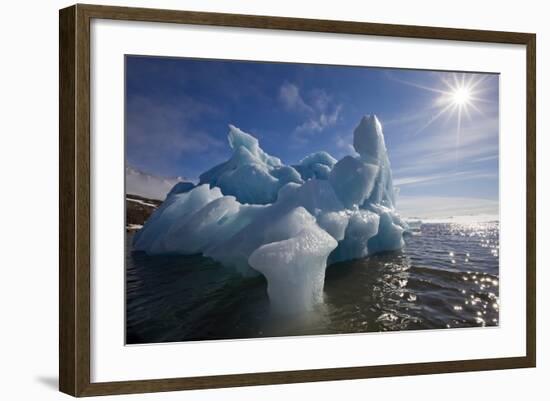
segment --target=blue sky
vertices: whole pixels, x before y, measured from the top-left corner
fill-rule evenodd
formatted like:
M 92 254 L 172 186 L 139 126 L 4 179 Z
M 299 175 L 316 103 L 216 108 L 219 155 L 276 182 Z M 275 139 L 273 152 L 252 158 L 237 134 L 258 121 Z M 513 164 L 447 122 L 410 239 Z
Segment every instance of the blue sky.
M 231 152 L 226 139 L 229 123 L 257 137 L 263 150 L 289 164 L 296 163 L 311 152 L 326 150 L 337 159 L 352 153 L 352 131 L 364 114 L 376 113 L 382 124 L 395 182 L 399 189 L 400 202 L 410 215 L 423 215 L 441 203 L 456 204 L 455 210 L 445 210 L 442 214 L 484 213 L 497 214 L 498 207 L 498 75 L 355 67 L 126 56 L 126 156 L 128 164 L 145 172 L 161 176 L 182 176 L 194 179 L 211 167 L 229 158 Z M 457 87 L 467 99 L 461 108 L 457 106 Z M 457 210 L 468 203 L 468 210 Z

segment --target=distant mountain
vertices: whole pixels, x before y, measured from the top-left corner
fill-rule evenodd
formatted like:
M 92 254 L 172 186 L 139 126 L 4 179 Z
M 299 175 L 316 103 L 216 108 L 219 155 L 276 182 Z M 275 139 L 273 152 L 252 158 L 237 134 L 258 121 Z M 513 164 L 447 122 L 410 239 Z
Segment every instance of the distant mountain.
M 143 198 L 163 201 L 167 194 L 173 187 L 176 183 L 187 181 L 184 177 L 162 177 L 146 173 L 130 166 L 126 166 L 126 195 L 136 195 Z

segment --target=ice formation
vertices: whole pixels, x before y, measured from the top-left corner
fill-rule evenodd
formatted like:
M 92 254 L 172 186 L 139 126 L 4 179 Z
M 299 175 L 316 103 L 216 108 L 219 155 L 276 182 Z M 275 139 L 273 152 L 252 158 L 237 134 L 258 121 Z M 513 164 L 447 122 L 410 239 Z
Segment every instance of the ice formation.
M 260 148 L 257 139 L 230 124 L 230 129 L 228 137 L 229 143 L 233 151 L 232 157 L 227 161 L 212 168 L 200 176 L 200 184 L 209 184 L 214 187 L 219 187 L 225 195 L 234 195 L 241 203 L 258 204 L 266 204 L 274 202 L 277 197 L 278 190 L 287 183 L 294 182 L 299 184 L 304 183 L 300 175 L 292 166 L 284 166 L 278 158 L 269 155 Z
M 354 147 L 359 156 L 347 156 L 338 161 L 325 152 L 314 153 L 304 158 L 298 165 L 288 166 L 262 150 L 257 139 L 230 124 L 228 138 L 233 154 L 229 160 L 203 173 L 197 186 L 176 184 L 163 203 L 134 237 L 134 249 L 151 254 L 193 254 L 200 253 L 240 272 L 244 275 L 259 272 L 267 279 L 269 300 L 276 311 L 294 313 L 309 310 L 322 301 L 326 266 L 331 263 L 363 257 L 374 253 L 402 248 L 405 225 L 395 210 L 395 197 L 390 165 L 381 125 L 376 116 L 369 115 L 362 118 L 354 133 Z
M 336 163 L 338 161 L 329 154 L 327 152 L 321 151 L 309 155 L 302 159 L 298 165 L 293 166 L 300 174 L 302 179 L 307 180 L 313 178 L 324 179 L 328 179 L 330 172 Z

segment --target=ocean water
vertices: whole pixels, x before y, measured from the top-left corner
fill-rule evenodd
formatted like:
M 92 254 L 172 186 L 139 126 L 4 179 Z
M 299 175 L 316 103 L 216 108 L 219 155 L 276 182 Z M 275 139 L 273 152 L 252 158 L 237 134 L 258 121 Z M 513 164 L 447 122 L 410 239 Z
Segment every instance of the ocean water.
M 133 252 L 131 248 L 133 233 L 127 233 L 126 274 L 126 343 L 131 344 L 285 336 L 335 334 L 349 333 L 495 326 L 499 324 L 499 226 L 497 222 L 469 224 L 442 223 L 436 224 L 425 224 L 405 237 L 406 247 L 401 251 L 383 253 L 362 259 L 335 264 L 327 267 L 323 303 L 315 310 L 300 316 L 281 316 L 271 312 L 266 290 L 267 284 L 262 276 L 243 277 L 213 261 L 200 255 L 186 256 L 148 256 L 141 252 Z

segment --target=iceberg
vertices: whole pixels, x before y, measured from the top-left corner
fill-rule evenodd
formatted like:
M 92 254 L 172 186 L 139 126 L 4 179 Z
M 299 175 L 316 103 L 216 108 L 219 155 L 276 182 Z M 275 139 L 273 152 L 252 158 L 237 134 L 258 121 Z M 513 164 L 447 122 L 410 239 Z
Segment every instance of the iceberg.
M 187 192 L 191 190 L 195 187 L 195 184 L 188 182 L 183 181 L 174 185 L 165 197 L 169 197 L 176 194 Z
M 202 174 L 197 185 L 177 184 L 168 195 L 164 203 L 158 208 L 134 237 L 134 250 L 153 255 L 162 254 L 203 254 L 244 275 L 261 274 L 266 278 L 268 295 L 273 309 L 281 313 L 301 313 L 312 309 L 322 302 L 325 272 L 328 265 L 336 262 L 360 258 L 376 253 L 401 249 L 404 245 L 403 234 L 407 227 L 395 209 L 395 191 L 381 124 L 375 115 L 364 116 L 354 131 L 353 145 L 358 155 L 345 157 L 338 161 L 326 152 L 318 152 L 307 156 L 294 166 L 284 165 L 281 160 L 268 154 L 261 148 L 257 139 L 234 126 L 229 126 L 228 140 L 233 153 L 229 159 Z
M 328 153 L 324 151 L 320 151 L 309 155 L 302 159 L 299 164 L 293 166 L 296 171 L 298 171 L 303 180 L 307 180 L 313 178 L 324 179 L 328 179 L 330 173 L 337 161 Z
M 228 141 L 233 153 L 232 157 L 227 161 L 216 166 L 201 175 L 199 184 L 209 184 L 214 187 L 219 187 L 225 195 L 234 195 L 241 203 L 258 204 L 267 204 L 275 201 L 279 188 L 290 182 L 303 183 L 300 175 L 292 166 L 284 166 L 278 158 L 269 155 L 260 148 L 258 140 L 233 125 L 229 125 Z
M 302 208 L 296 208 L 286 217 L 289 224 L 294 225 L 297 220 L 301 223 L 296 235 L 286 240 L 271 242 L 261 246 L 250 255 L 249 260 L 251 267 L 262 273 L 266 277 L 268 285 L 267 291 L 274 309 L 282 312 L 295 310 L 298 305 L 298 310 L 309 310 L 322 301 L 326 265 L 328 256 L 338 245 L 337 241 L 330 235 L 316 224 L 315 218 Z
M 356 208 L 362 205 L 370 197 L 375 185 L 379 170 L 379 166 L 374 164 L 366 163 L 359 159 L 350 156 L 346 156 L 335 165 L 329 176 L 329 181 L 340 200 L 348 208 Z

